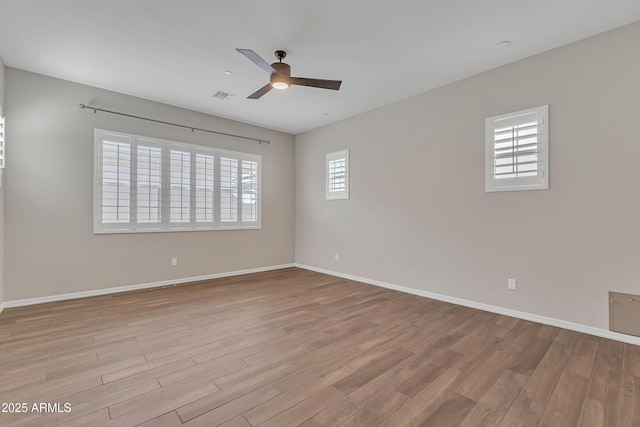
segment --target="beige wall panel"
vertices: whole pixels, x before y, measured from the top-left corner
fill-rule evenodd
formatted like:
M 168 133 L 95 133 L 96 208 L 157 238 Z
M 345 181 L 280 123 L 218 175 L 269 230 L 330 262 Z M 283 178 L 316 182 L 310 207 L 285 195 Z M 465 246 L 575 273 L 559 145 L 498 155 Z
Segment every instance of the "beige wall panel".
M 6 77 L 7 119 L 11 126 L 11 159 L 6 170 L 6 266 L 5 301 L 47 296 L 205 275 L 292 263 L 294 254 L 294 138 L 290 135 L 146 100 L 14 69 L 7 68 Z M 100 128 L 263 155 L 263 227 L 259 230 L 93 235 L 93 128 Z M 271 140 L 271 144 L 262 144 L 198 132 L 102 113 L 95 114 L 77 107 L 79 103 L 192 126 Z M 178 257 L 179 267 L 170 267 L 171 257 Z
M 640 289 L 640 144 L 637 131 L 640 114 L 640 56 L 638 52 L 640 22 L 469 78 L 433 91 L 296 136 L 296 262 L 316 267 L 608 330 L 608 290 L 637 294 Z M 484 118 L 546 104 L 550 104 L 550 190 L 484 193 Z M 324 161 L 325 153 L 350 148 L 351 183 L 349 200 L 325 201 Z M 516 278 L 518 290 L 507 290 L 507 278 Z

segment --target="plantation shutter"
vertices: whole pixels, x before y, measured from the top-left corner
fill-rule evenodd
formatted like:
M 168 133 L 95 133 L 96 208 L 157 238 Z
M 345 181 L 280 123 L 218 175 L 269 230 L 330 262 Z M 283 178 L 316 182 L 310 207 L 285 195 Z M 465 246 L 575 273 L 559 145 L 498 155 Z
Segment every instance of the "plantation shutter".
M 261 155 L 230 151 L 96 129 L 94 135 L 94 233 L 150 232 L 252 228 L 261 228 Z
M 545 188 L 545 177 L 548 155 L 547 148 L 547 129 L 546 116 L 547 106 L 503 116 L 487 119 L 487 191 L 491 191 L 503 189 L 534 189 Z
M 224 223 L 234 222 L 238 222 L 238 160 L 234 158 L 221 157 L 220 162 L 220 221 Z
M 195 221 L 199 223 L 214 222 L 214 156 L 200 153 L 195 153 Z
M 257 222 L 258 213 L 257 209 L 258 205 L 258 193 L 257 182 L 258 164 L 254 161 L 243 160 L 242 165 L 241 203 L 242 219 L 242 223 Z
M 326 200 L 341 199 L 349 199 L 349 150 L 343 150 L 336 152 L 326 154 Z
M 142 145 L 138 145 L 136 154 L 137 156 L 137 172 L 136 176 L 137 182 L 137 192 L 136 197 L 137 207 L 136 211 L 138 224 L 149 224 L 160 223 L 162 219 L 162 148 L 153 146 Z
M 101 145 L 101 163 L 100 167 L 101 173 L 100 180 L 101 192 L 100 221 L 104 224 L 111 224 L 126 223 L 130 222 L 131 208 L 131 164 L 132 160 L 131 143 L 127 141 L 129 138 L 113 138 L 103 139 Z
M 169 208 L 170 212 L 169 221 L 175 223 L 186 222 L 190 222 L 191 186 L 191 153 L 186 151 L 170 150 L 170 177 L 169 181 L 170 195 L 170 204 Z

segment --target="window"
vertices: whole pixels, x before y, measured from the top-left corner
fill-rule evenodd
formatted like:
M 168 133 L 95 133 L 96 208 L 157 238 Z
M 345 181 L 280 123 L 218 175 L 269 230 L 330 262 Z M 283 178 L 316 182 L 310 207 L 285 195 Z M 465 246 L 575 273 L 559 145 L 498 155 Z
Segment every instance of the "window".
M 485 192 L 502 191 L 527 190 L 549 189 L 548 158 L 548 105 L 486 119 L 486 141 Z
M 5 121 L 2 110 L 2 106 L 0 106 L 0 169 L 4 168 L 5 166 Z
M 349 199 L 349 149 L 326 154 L 326 200 L 345 199 Z
M 261 156 L 155 139 L 97 129 L 95 135 L 94 233 L 107 233 L 255 228 L 261 228 L 260 207 L 260 180 Z

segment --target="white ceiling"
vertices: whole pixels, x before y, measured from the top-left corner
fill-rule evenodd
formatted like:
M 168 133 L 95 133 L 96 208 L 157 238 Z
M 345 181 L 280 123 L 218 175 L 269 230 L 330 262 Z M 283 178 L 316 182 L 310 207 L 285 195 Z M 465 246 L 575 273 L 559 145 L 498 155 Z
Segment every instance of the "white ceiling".
M 0 55 L 5 65 L 158 101 L 295 134 L 370 110 L 526 57 L 640 20 L 640 1 L 636 0 L 377 0 L 326 0 L 313 2 L 297 0 L 0 0 Z M 295 86 L 283 92 L 273 90 L 257 101 L 245 98 L 268 82 L 269 75 L 234 49 L 252 49 L 270 63 L 275 61 L 274 50 L 285 49 L 294 76 L 344 80 L 340 92 Z M 211 96 L 220 89 L 236 96 L 221 102 Z M 495 44 L 506 39 L 513 42 L 509 49 L 496 49 Z

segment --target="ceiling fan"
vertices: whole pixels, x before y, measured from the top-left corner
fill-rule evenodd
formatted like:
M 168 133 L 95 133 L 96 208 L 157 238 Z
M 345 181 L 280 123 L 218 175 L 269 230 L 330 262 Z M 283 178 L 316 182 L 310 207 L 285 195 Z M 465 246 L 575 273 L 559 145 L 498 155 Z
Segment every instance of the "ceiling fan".
M 248 49 L 235 49 L 270 74 L 270 82 L 246 98 L 251 99 L 258 99 L 264 95 L 272 89 L 286 89 L 293 85 L 297 85 L 313 87 L 325 89 L 339 90 L 342 80 L 329 80 L 308 78 L 296 77 L 291 77 L 291 67 L 282 61 L 286 56 L 286 52 L 281 50 L 275 51 L 275 55 L 279 62 L 275 62 L 270 65 L 262 58 L 252 50 Z

